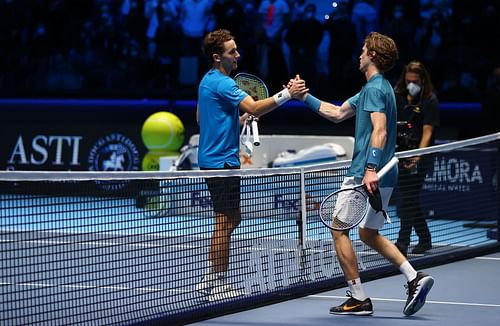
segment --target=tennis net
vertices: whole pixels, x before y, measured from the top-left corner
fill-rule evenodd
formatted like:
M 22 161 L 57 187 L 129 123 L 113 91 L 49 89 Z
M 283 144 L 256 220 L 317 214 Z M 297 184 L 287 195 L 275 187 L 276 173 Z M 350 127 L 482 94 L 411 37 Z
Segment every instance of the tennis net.
M 0 227 L 1 291 L 0 324 L 5 325 L 60 325 L 168 323 L 182 324 L 259 305 L 344 286 L 345 282 L 332 245 L 330 231 L 319 222 L 318 209 L 322 198 L 339 188 L 351 162 L 340 161 L 318 166 L 230 171 L 121 172 L 0 172 Z M 388 212 L 393 222 L 384 226 L 381 232 L 394 242 L 398 238 L 401 200 L 416 204 L 419 198 L 432 236 L 432 248 L 422 254 L 407 254 L 414 266 L 437 265 L 499 248 L 497 232 L 499 197 L 497 189 L 499 133 L 463 141 L 398 153 L 400 160 L 418 157 L 430 162 L 421 191 L 414 193 L 410 184 L 402 184 L 395 190 Z M 210 301 L 195 290 L 207 266 L 214 214 L 205 178 L 241 176 L 241 203 L 242 221 L 233 234 L 228 281 L 244 294 L 240 297 Z M 350 232 L 358 256 L 362 279 L 377 278 L 397 272 L 382 257 L 361 242 L 356 232 Z M 418 240 L 412 232 L 410 247 Z

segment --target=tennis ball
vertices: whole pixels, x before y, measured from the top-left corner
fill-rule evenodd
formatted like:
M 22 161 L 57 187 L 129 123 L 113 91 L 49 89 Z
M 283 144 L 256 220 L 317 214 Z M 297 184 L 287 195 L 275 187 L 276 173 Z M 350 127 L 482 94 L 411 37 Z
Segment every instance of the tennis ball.
M 164 156 L 173 157 L 177 157 L 179 156 L 179 152 L 169 151 L 156 151 L 152 152 L 148 152 L 143 158 L 141 166 L 143 171 L 158 171 L 160 166 L 160 158 Z
M 144 144 L 151 151 L 178 151 L 184 141 L 184 133 L 185 129 L 183 123 L 175 114 L 169 112 L 165 112 L 157 112 L 148 117 L 143 124 L 141 132 L 141 136 Z

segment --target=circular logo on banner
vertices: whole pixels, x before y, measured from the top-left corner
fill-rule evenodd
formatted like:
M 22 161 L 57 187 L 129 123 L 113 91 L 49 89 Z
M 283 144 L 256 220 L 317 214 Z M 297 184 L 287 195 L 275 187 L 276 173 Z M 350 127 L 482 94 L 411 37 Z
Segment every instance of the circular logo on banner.
M 141 161 L 138 149 L 132 141 L 124 135 L 118 133 L 114 133 L 101 138 L 94 144 L 89 154 L 88 161 L 88 167 L 89 171 L 135 171 L 139 170 Z M 119 182 L 99 182 L 103 189 L 108 190 L 117 190 L 122 189 L 127 182 L 121 181 Z

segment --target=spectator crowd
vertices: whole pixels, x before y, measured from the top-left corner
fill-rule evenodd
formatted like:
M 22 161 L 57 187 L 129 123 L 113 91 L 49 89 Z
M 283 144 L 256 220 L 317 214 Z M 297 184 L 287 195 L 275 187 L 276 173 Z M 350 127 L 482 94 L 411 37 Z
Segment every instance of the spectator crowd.
M 392 37 L 400 49 L 400 65 L 387 78 L 394 83 L 404 63 L 414 59 L 422 61 L 429 67 L 441 101 L 480 101 L 483 91 L 487 89 L 491 72 L 499 66 L 500 16 L 500 0 L 459 1 L 455 0 L 321 0 L 331 4 L 329 14 L 319 17 L 318 1 L 298 0 L 6 0 L 0 0 L 0 97 L 105 97 L 196 98 L 198 79 L 208 67 L 201 53 L 201 39 L 206 32 L 218 28 L 227 28 L 237 37 L 241 58 L 238 70 L 258 74 L 267 82 L 271 92 L 279 89 L 284 81 L 298 73 L 307 81 L 309 87 L 322 98 L 341 101 L 358 90 L 363 83 L 362 74 L 357 73 L 360 44 L 369 31 L 378 31 Z

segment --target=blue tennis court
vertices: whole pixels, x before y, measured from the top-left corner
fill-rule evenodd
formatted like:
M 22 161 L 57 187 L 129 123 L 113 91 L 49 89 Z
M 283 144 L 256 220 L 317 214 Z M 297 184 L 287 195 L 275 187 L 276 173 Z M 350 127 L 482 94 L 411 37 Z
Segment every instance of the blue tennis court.
M 181 217 L 164 219 L 154 218 L 140 218 L 124 220 L 123 216 L 143 216 L 144 211 L 125 201 L 101 200 L 90 216 L 83 205 L 89 199 L 56 198 L 57 205 L 31 205 L 23 214 L 17 214 L 15 208 L 7 209 L 9 217 L 2 218 L 1 249 L 4 266 L 1 282 L 2 296 L 11 298 L 3 306 L 5 320 L 23 319 L 36 324 L 51 324 L 56 320 L 71 321 L 84 315 L 86 323 L 97 319 L 100 324 L 125 323 L 135 319 L 138 312 L 155 316 L 163 314 L 162 306 L 181 310 L 185 302 L 204 304 L 204 298 L 194 291 L 194 287 L 202 272 L 209 245 L 210 220 Z M 309 227 L 315 231 L 308 234 L 306 257 L 301 257 L 297 245 L 298 228 L 295 220 L 280 220 L 280 235 L 274 236 L 267 219 L 248 219 L 243 221 L 235 235 L 232 247 L 234 258 L 232 263 L 238 266 L 232 273 L 233 280 L 249 295 L 258 294 L 299 283 L 312 274 L 316 279 L 327 279 L 341 275 L 340 267 L 334 258 L 329 232 L 318 220 L 312 220 Z M 207 324 L 250 324 L 251 316 L 260 324 L 277 325 L 290 318 L 285 324 L 312 325 L 331 323 L 334 316 L 328 316 L 328 305 L 344 300 L 343 290 L 336 290 L 247 312 L 206 321 Z M 368 291 L 376 296 L 383 293 L 386 297 L 373 298 L 378 311 L 384 311 L 391 318 L 404 318 L 400 312 L 404 295 L 401 276 L 368 283 Z M 461 234 L 462 247 L 495 242 L 487 237 L 486 231 L 464 227 L 464 221 L 429 220 L 430 228 L 439 231 L 445 222 L 449 234 Z M 354 236 L 355 245 L 362 270 L 382 258 L 365 246 Z M 392 223 L 381 231 L 389 237 L 400 222 L 391 207 Z M 433 253 L 450 250 L 450 243 L 435 241 Z M 483 259 L 475 262 L 494 267 L 495 260 Z M 266 319 L 282 315 L 276 322 Z M 200 236 L 190 235 L 194 229 Z M 47 211 L 40 215 L 41 206 Z M 300 265 L 305 258 L 307 267 Z M 428 305 L 440 310 L 439 305 Z M 122 211 L 115 214 L 118 206 Z M 304 315 L 295 315 L 303 310 Z
M 428 326 L 447 325 L 463 326 L 476 325 L 500 325 L 500 284 L 497 280 L 497 274 L 500 267 L 500 252 L 487 255 L 424 269 L 435 278 L 435 284 L 427 298 L 426 305 L 415 315 L 409 317 L 403 316 L 402 309 L 406 300 L 405 290 L 403 286 L 405 280 L 402 275 L 393 276 L 364 283 L 366 293 L 371 296 L 374 307 L 374 314 L 370 316 L 341 316 L 329 314 L 329 308 L 344 301 L 346 288 L 339 289 L 306 296 L 302 298 L 250 310 L 191 324 L 199 326 L 224 325 L 240 325 L 244 326 L 257 325 L 295 325 L 299 326 L 344 325 L 362 324 L 367 325 L 424 325 Z

